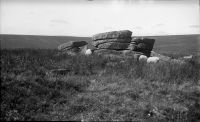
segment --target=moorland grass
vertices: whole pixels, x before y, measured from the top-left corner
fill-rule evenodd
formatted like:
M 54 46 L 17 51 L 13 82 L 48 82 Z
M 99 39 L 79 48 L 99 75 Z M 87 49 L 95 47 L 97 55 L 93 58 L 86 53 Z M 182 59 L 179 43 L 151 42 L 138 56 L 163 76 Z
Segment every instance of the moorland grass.
M 61 55 L 57 55 L 57 50 L 43 50 L 20 49 L 16 50 L 1 50 L 1 120 L 73 120 L 92 121 L 113 120 L 134 121 L 196 121 L 200 120 L 200 99 L 200 78 L 199 73 L 200 65 L 196 59 L 194 58 L 184 64 L 170 63 L 147 64 L 144 62 L 140 62 L 136 61 L 132 58 L 121 59 L 117 59 L 115 60 L 101 56 L 96 55 L 86 56 L 83 55 L 71 56 L 65 54 Z M 59 68 L 68 68 L 69 72 L 64 75 L 51 73 L 50 70 Z M 107 65 L 111 63 L 114 65 Z

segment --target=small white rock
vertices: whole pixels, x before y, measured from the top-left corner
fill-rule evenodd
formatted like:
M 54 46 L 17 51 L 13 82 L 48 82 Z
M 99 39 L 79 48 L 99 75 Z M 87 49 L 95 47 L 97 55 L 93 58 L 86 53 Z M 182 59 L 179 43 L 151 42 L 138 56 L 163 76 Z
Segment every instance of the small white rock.
M 185 56 L 182 58 L 187 59 L 192 59 L 193 57 L 193 55 L 189 55 L 191 56 Z
M 91 49 L 87 49 L 85 52 L 85 55 L 91 55 L 92 53 Z
M 159 62 L 159 58 L 157 57 L 150 57 L 147 59 L 147 63 L 155 63 Z
M 140 61 L 147 61 L 147 56 L 143 55 L 140 55 L 139 60 Z

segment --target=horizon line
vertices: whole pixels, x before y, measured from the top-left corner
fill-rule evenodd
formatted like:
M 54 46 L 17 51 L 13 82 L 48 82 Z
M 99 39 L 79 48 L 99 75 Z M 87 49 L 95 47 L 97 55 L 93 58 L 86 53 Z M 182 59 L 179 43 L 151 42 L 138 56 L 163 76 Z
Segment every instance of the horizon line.
M 52 36 L 56 37 L 54 36 L 60 37 L 58 36 L 63 37 L 63 36 L 66 37 L 82 37 L 86 38 L 89 37 L 93 37 L 91 36 L 78 36 L 64 35 L 45 35 L 41 34 L 41 35 L 36 34 L 30 35 L 32 34 L 17 34 L 3 33 L 5 34 L 0 33 L 0 35 L 18 35 L 31 36 L 50 36 L 54 37 Z M 143 37 L 150 36 L 178 36 L 191 35 L 200 35 L 200 33 L 198 34 L 194 33 L 196 34 L 173 34 L 159 35 L 135 35 L 136 37 L 141 36 L 145 36 Z M 133 37 L 135 36 L 130 36 Z

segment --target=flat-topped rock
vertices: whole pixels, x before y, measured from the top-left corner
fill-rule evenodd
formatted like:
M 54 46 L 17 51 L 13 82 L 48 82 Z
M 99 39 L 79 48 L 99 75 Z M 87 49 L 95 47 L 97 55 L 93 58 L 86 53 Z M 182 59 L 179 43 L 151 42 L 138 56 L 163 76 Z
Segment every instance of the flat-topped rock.
M 100 44 L 112 42 L 125 43 L 130 43 L 131 42 L 131 38 L 128 38 L 124 39 L 108 39 L 93 41 L 92 44 L 96 47 Z
M 94 41 L 98 40 L 111 39 L 118 39 L 131 38 L 132 32 L 128 30 L 121 30 L 119 31 L 112 31 L 103 33 L 99 33 L 92 36 L 92 40 Z
M 98 48 L 103 49 L 107 49 L 118 50 L 122 50 L 127 49 L 130 44 L 131 43 L 121 43 L 113 42 L 109 42 L 111 43 L 106 43 L 100 44 L 99 43 Z

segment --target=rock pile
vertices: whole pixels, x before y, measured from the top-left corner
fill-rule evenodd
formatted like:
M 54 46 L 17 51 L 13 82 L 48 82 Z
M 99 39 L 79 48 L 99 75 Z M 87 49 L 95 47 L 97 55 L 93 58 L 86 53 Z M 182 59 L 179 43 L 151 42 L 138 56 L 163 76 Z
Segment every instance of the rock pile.
M 96 34 L 92 36 L 92 45 L 91 45 L 84 41 L 72 41 L 62 44 L 59 47 L 58 45 L 58 50 L 61 52 L 67 53 L 71 55 L 75 55 L 79 53 L 88 55 L 86 53 L 87 49 L 90 49 L 90 53 L 104 54 L 106 56 L 122 57 L 124 56 L 133 57 L 137 59 L 140 55 L 144 55 L 148 57 L 149 57 L 153 48 L 155 40 L 154 39 L 144 38 L 132 38 L 132 32 L 128 30 L 122 30 L 120 31 L 114 31 Z
M 98 49 L 102 49 L 119 50 L 126 49 L 130 43 L 131 42 L 131 38 L 132 32 L 128 30 L 125 30 L 121 31 L 113 31 L 104 33 L 100 33 L 95 35 L 92 37 L 93 43 L 94 46 L 100 48 Z
M 92 36 L 92 42 L 93 40 L 92 44 L 96 47 L 98 48 L 94 51 L 94 53 L 103 54 L 114 54 L 118 55 L 122 54 L 122 51 L 128 49 L 129 44 L 130 46 L 132 32 L 128 30 L 123 30 L 121 31 L 114 31 L 102 33 L 97 34 Z
M 128 55 L 134 56 L 139 54 L 140 55 L 145 55 L 149 57 L 155 41 L 154 39 L 142 38 L 131 38 L 132 32 L 128 30 L 122 30 L 120 31 L 114 31 L 102 33 L 97 34 L 92 36 L 92 44 L 97 48 L 94 52 L 94 53 L 103 54 L 110 54 L 123 55 L 130 56 Z
M 71 54 L 69 55 L 74 55 L 80 52 L 81 52 L 81 48 L 79 47 L 82 47 L 88 44 L 87 42 L 83 41 L 69 41 L 71 42 L 64 43 L 58 46 L 58 50 L 61 52 Z

